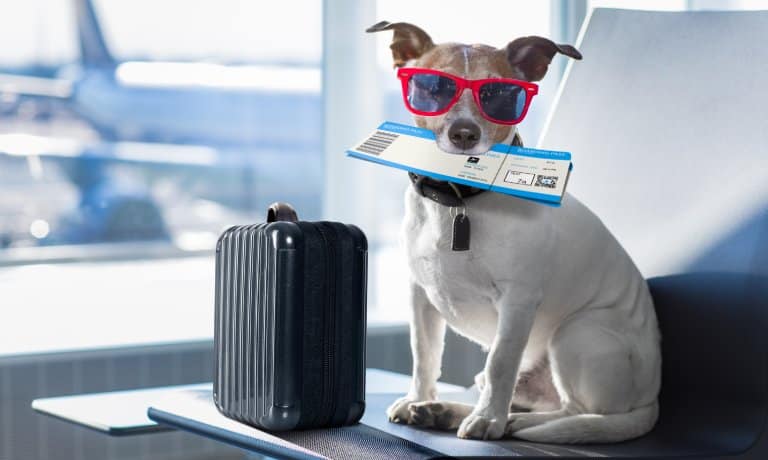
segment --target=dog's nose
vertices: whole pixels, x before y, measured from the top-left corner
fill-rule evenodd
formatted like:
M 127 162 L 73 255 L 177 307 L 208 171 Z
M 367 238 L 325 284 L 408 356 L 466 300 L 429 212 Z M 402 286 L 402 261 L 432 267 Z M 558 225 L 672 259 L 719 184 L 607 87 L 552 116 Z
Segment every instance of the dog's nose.
M 468 150 L 475 146 L 479 142 L 481 134 L 480 127 L 471 121 L 467 120 L 456 120 L 449 129 L 448 136 L 451 142 L 457 147 L 463 150 Z

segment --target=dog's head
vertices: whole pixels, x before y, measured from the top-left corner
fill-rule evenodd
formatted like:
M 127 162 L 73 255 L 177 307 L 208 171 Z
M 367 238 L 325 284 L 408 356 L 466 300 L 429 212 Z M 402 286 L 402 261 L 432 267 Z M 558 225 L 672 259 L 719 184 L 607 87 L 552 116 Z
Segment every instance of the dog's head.
M 502 49 L 484 45 L 468 45 L 452 43 L 435 44 L 427 33 L 417 26 L 406 23 L 391 23 L 383 21 L 368 28 L 366 32 L 394 31 L 391 47 L 395 67 L 411 67 L 438 70 L 470 80 L 493 78 L 507 78 L 533 82 L 541 80 L 545 75 L 552 59 L 557 52 L 575 59 L 581 59 L 580 52 L 570 45 L 559 45 L 546 38 L 534 36 L 518 38 Z M 483 117 L 475 102 L 471 91 L 467 89 L 447 112 L 436 116 L 415 116 L 416 125 L 434 132 L 439 147 L 445 152 L 472 155 L 484 153 L 497 143 L 510 143 L 515 133 L 515 125 L 495 123 Z

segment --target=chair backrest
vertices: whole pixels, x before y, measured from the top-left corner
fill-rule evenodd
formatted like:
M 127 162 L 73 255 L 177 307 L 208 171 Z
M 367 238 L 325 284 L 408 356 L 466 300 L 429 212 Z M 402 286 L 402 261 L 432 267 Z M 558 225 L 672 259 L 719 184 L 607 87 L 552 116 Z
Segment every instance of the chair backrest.
M 568 185 L 569 191 L 592 209 L 611 229 L 647 277 L 690 271 L 718 271 L 768 274 L 768 52 L 768 12 L 647 12 L 596 8 L 578 46 L 585 59 L 571 63 L 559 97 L 539 146 L 573 152 L 575 166 Z

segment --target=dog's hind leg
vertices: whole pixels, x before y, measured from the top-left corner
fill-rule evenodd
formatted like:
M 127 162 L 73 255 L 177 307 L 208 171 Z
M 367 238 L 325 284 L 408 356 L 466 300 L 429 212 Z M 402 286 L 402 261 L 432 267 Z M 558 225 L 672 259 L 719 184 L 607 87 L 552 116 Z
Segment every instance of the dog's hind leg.
M 602 314 L 588 313 L 561 325 L 550 341 L 549 356 L 553 371 L 554 382 L 563 401 L 562 409 L 557 411 L 515 415 L 515 419 L 507 425 L 506 436 L 537 442 L 567 443 L 618 442 L 639 436 L 652 429 L 658 414 L 658 406 L 656 402 L 657 384 L 654 379 L 654 368 L 656 364 L 653 355 L 645 356 L 639 353 L 630 331 L 619 334 L 615 326 L 622 318 L 612 317 L 602 310 Z
M 419 403 L 412 403 L 409 407 L 411 423 L 419 426 L 449 431 L 453 431 L 457 429 L 461 423 L 461 421 L 471 413 L 473 409 L 472 405 L 448 401 L 428 401 Z
M 551 412 L 560 409 L 560 397 L 553 383 L 552 378 L 551 368 L 548 357 L 545 355 L 532 367 L 520 372 L 518 376 L 510 408 L 510 413 L 531 412 Z

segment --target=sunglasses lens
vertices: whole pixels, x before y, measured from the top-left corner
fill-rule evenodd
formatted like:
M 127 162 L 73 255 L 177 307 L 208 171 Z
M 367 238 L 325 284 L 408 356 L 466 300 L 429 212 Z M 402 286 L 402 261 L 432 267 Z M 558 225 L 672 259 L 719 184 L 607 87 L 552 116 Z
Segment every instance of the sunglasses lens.
M 408 101 L 412 108 L 424 112 L 438 112 L 446 108 L 455 96 L 457 89 L 456 83 L 451 79 L 443 76 L 431 74 L 416 74 L 411 76 L 408 82 Z
M 502 121 L 513 121 L 519 119 L 522 115 L 525 108 L 527 94 L 523 87 L 513 84 L 512 83 L 487 83 L 481 86 L 479 90 L 479 96 L 481 108 L 487 116 Z

